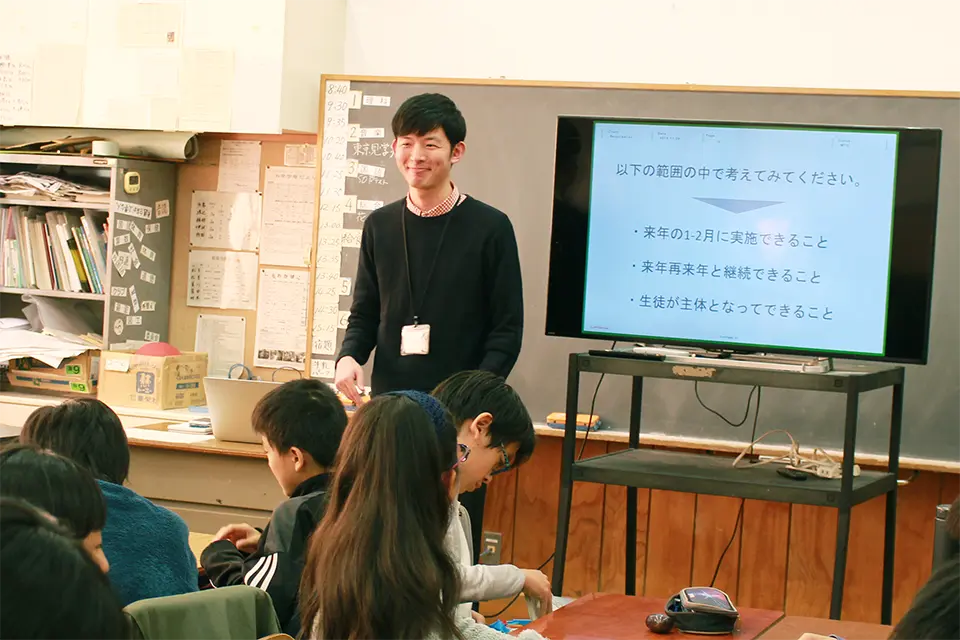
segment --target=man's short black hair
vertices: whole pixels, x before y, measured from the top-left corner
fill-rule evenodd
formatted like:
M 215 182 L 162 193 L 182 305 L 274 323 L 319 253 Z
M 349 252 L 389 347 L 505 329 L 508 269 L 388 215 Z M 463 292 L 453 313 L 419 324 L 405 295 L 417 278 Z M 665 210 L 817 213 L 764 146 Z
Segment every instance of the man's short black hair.
M 898 623 L 889 637 L 892 640 L 935 640 L 960 638 L 960 558 L 954 557 L 937 569 L 917 594 L 911 606 Z
M 90 471 L 96 478 L 116 484 L 123 484 L 129 474 L 130 454 L 126 434 L 119 418 L 111 408 L 99 400 L 88 398 L 66 400 L 58 405 L 38 408 L 28 417 L 21 432 L 20 442 L 35 444 L 42 448 L 51 450 L 75 461 Z
M 325 383 L 312 379 L 302 379 L 288 382 L 271 391 L 258 402 L 252 414 L 253 431 L 264 436 L 271 445 L 280 452 L 286 452 L 292 447 L 296 447 L 310 454 L 316 463 L 324 467 L 332 466 L 347 423 L 347 417 L 343 405 L 333 390 Z
M 90 472 L 78 463 L 66 457 L 30 444 L 15 444 L 4 448 L 0 455 L 0 496 L 22 499 L 52 515 L 79 540 L 96 531 L 102 531 L 106 523 L 106 505 L 98 484 Z
M 471 421 L 486 411 L 494 417 L 490 426 L 491 446 L 518 444 L 514 467 L 525 462 L 533 453 L 536 437 L 530 415 L 516 391 L 501 377 L 489 372 L 476 370 L 456 373 L 439 384 L 432 393 L 450 412 L 458 429 L 467 421 Z
M 423 136 L 440 127 L 448 139 L 452 149 L 466 138 L 466 124 L 463 116 L 453 101 L 445 95 L 436 93 L 426 93 L 414 96 L 403 102 L 394 115 L 392 121 L 392 130 L 395 138 L 410 135 Z

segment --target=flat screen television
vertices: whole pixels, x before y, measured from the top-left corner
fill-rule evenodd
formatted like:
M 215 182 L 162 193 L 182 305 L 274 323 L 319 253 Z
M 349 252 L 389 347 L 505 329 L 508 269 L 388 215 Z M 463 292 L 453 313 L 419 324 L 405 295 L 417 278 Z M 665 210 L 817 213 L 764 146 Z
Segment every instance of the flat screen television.
M 547 335 L 629 341 L 643 344 L 682 345 L 730 352 L 794 354 L 926 364 L 930 317 L 942 134 L 938 129 L 604 118 L 563 116 L 558 119 L 546 326 Z

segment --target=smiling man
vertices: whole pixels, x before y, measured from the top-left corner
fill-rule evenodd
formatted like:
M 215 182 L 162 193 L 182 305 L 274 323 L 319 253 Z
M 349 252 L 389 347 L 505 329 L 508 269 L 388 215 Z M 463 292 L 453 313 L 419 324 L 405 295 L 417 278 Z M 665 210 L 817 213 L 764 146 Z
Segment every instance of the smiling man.
M 350 317 L 336 365 L 336 387 L 358 405 L 364 384 L 362 366 L 376 348 L 371 384 L 373 395 L 401 389 L 415 389 L 428 392 L 450 375 L 463 370 L 481 369 L 506 377 L 513 368 L 521 347 L 523 320 L 522 284 L 517 245 L 512 225 L 506 214 L 460 191 L 450 179 L 451 168 L 465 157 L 466 122 L 454 102 L 442 94 L 423 94 L 409 98 L 399 108 L 392 121 L 396 164 L 408 185 L 407 196 L 370 214 L 364 225 Z

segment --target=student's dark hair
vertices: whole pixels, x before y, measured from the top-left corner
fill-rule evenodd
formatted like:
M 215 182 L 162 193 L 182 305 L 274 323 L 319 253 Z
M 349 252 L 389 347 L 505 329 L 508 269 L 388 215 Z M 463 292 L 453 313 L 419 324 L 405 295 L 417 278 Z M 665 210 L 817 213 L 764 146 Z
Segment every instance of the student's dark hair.
M 458 428 L 462 427 L 464 422 L 471 421 L 484 412 L 490 413 L 494 417 L 490 427 L 491 447 L 518 443 L 518 449 L 513 466 L 521 465 L 533 454 L 536 438 L 531 417 L 516 391 L 501 377 L 489 372 L 476 370 L 456 373 L 439 384 L 432 393 L 450 412 Z
M 332 466 L 347 423 L 347 418 L 342 402 L 328 385 L 318 380 L 310 379 L 301 379 L 284 383 L 264 396 L 255 407 L 252 416 L 253 431 L 264 436 L 271 445 L 279 451 L 286 452 L 292 447 L 296 447 L 310 454 L 316 463 L 324 467 Z
M 889 637 L 893 640 L 955 640 L 960 637 L 960 558 L 955 556 L 938 568 L 917 594 L 910 608 L 900 620 Z
M 107 578 L 78 541 L 71 538 L 69 533 L 43 512 L 23 501 L 9 498 L 0 498 L 0 593 L 0 638 L 91 639 L 130 638 L 130 625 Z
M 301 616 L 305 637 L 332 638 L 421 638 L 435 633 L 444 638 L 461 638 L 454 622 L 455 608 L 459 600 L 459 580 L 456 566 L 443 545 L 452 505 L 443 478 L 456 458 L 456 439 L 441 447 L 432 421 L 415 400 L 407 396 L 390 394 L 376 397 L 357 409 L 348 427 L 337 460 L 325 514 L 311 539 L 300 589 Z
M 129 472 L 130 456 L 127 438 L 120 419 L 112 409 L 101 401 L 89 398 L 67 400 L 58 405 L 38 408 L 28 417 L 21 432 L 20 441 L 24 443 L 32 443 L 70 458 L 86 468 L 97 478 L 116 484 L 124 484 Z
M 438 128 L 442 129 L 450 143 L 451 149 L 466 138 L 466 121 L 456 105 L 448 96 L 436 93 L 424 93 L 409 98 L 403 102 L 394 115 L 392 121 L 392 130 L 395 138 L 410 135 L 423 136 Z
M 106 505 L 99 486 L 91 473 L 76 462 L 54 452 L 43 450 L 33 444 L 15 444 L 0 451 L 0 496 L 21 499 L 51 514 L 77 538 L 82 539 L 94 531 L 102 531 L 106 522 Z

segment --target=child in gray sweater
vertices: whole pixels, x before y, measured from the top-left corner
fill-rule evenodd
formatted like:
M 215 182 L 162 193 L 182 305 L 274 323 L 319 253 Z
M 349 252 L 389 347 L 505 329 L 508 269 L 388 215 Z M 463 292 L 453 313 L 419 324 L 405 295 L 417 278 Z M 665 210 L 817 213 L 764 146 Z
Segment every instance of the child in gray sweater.
M 303 627 L 310 639 L 323 640 L 350 637 L 426 638 L 430 640 L 505 640 L 510 637 L 470 618 L 455 615 L 459 601 L 460 571 L 444 545 L 453 501 L 456 495 L 456 468 L 468 453 L 457 443 L 456 430 L 448 413 L 436 399 L 419 392 L 397 392 L 379 395 L 358 409 L 346 429 L 336 462 L 325 514 L 310 541 L 300 594 Z M 544 640 L 537 632 L 525 631 L 519 637 L 525 640 Z

